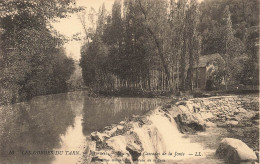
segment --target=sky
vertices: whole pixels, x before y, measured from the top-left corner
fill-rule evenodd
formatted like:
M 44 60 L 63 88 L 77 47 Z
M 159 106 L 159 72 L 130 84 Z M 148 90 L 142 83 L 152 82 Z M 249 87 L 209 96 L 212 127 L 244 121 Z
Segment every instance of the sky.
M 82 38 L 84 33 L 83 27 L 78 18 L 77 14 L 70 14 L 69 17 L 57 20 L 59 21 L 57 22 L 52 23 L 52 25 L 58 32 L 67 37 L 71 37 L 70 38 L 74 35 L 78 33 L 81 33 Z M 77 6 L 82 6 L 87 8 L 87 12 L 92 6 L 94 8 L 97 13 L 98 11 L 100 6 L 104 3 L 107 10 L 109 11 L 112 9 L 112 5 L 114 1 L 115 0 L 76 0 Z M 79 60 L 80 58 L 80 48 L 82 44 L 82 41 L 77 41 L 73 40 L 75 41 L 70 41 L 64 45 L 66 50 L 67 55 L 75 60 Z

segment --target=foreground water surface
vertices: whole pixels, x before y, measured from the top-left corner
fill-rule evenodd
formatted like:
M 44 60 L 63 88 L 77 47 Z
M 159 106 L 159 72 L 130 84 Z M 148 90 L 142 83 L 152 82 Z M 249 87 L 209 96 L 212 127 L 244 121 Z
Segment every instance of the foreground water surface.
M 71 92 L 66 94 L 59 94 L 35 97 L 30 101 L 7 106 L 2 106 L 0 112 L 0 163 L 59 163 L 81 163 L 82 161 L 81 157 L 89 138 L 90 133 L 97 130 L 102 130 L 105 126 L 122 121 L 134 115 L 141 115 L 154 108 L 168 101 L 167 99 L 151 98 L 94 98 L 88 97 L 86 92 Z
M 9 164 L 26 164 L 30 163 L 35 164 L 68 164 L 82 163 L 84 160 L 82 155 L 90 140 L 90 133 L 94 131 L 101 130 L 105 127 L 112 124 L 117 123 L 135 115 L 142 115 L 155 108 L 171 100 L 164 98 L 97 98 L 89 97 L 86 92 L 71 92 L 69 93 L 35 97 L 29 102 L 18 103 L 13 105 L 0 107 L 0 163 Z M 185 144 L 190 150 L 195 148 L 193 142 L 202 146 L 207 155 L 201 158 L 194 158 L 182 160 L 176 160 L 175 163 L 183 163 L 187 164 L 192 163 L 196 164 L 209 163 L 216 164 L 225 162 L 215 157 L 215 151 L 223 138 L 230 136 L 230 132 L 223 128 L 211 127 L 204 132 L 199 133 L 195 135 L 184 135 L 184 138 L 179 137 L 178 146 L 183 147 L 182 143 L 186 142 L 185 138 L 189 138 L 189 145 Z M 176 139 L 176 136 L 180 135 L 175 124 L 163 123 L 163 119 L 154 119 L 155 124 L 166 139 L 170 137 L 169 141 Z M 146 142 L 145 137 L 142 137 L 143 142 Z

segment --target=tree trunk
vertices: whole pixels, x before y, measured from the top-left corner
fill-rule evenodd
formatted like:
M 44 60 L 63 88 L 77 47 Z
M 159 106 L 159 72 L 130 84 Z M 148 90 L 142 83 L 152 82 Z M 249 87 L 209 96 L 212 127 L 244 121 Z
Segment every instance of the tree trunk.
M 198 82 L 198 65 L 197 63 L 196 74 L 196 88 L 200 87 L 197 85 L 199 85 Z
M 181 64 L 180 62 L 181 66 L 181 85 L 180 90 L 184 91 L 186 88 L 186 84 L 184 83 L 186 83 L 185 79 L 187 78 L 185 78 L 186 72 L 186 41 L 185 34 L 183 38 L 184 42 L 182 51 L 181 60 Z
M 225 84 L 225 90 L 228 90 L 228 85 L 227 74 L 224 79 L 226 80 L 224 80 Z
M 163 49 L 162 44 L 159 40 L 156 35 L 149 26 L 146 26 L 147 29 L 150 34 L 155 42 L 158 52 L 158 54 L 162 63 L 162 64 L 164 68 L 164 70 L 166 74 L 166 81 L 169 81 L 170 77 L 170 75 L 167 64 L 164 57 Z M 143 14 L 145 18 L 146 21 L 147 19 L 147 14 L 141 3 L 141 0 L 137 1 L 139 2 L 139 4 L 141 11 Z
M 149 32 L 152 36 L 155 42 L 158 52 L 158 54 L 161 60 L 166 76 L 166 81 L 168 82 L 170 78 L 170 74 L 167 64 L 165 60 L 163 51 L 162 44 L 153 32 L 148 26 L 147 28 Z

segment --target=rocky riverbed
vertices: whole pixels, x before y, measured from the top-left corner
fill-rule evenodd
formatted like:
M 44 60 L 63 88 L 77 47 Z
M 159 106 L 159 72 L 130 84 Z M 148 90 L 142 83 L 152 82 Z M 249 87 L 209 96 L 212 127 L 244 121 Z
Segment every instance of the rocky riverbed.
M 227 137 L 238 139 L 245 143 L 255 154 L 258 159 L 259 145 L 259 104 L 258 96 L 234 96 L 223 96 L 204 98 L 197 98 L 180 101 L 174 101 L 164 105 L 149 112 L 143 116 L 135 116 L 128 120 L 123 121 L 117 124 L 106 127 L 103 131 L 91 133 L 92 142 L 87 147 L 84 154 L 84 163 L 170 163 L 174 162 L 181 163 L 190 163 L 190 161 L 204 161 L 208 155 L 213 156 L 211 163 L 225 163 L 228 161 L 222 160 L 221 156 L 215 154 L 216 150 L 216 146 L 205 148 L 202 143 L 192 142 L 191 140 L 192 136 L 197 136 L 196 132 L 203 132 L 210 136 L 210 129 L 222 129 L 226 132 L 222 136 L 220 133 L 217 141 L 214 145 L 219 145 L 221 140 Z M 253 161 L 257 159 L 249 159 Z

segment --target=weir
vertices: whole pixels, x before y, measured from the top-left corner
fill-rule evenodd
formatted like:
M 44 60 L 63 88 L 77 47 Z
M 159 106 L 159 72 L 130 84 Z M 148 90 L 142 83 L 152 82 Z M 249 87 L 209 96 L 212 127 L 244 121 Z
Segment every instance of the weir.
M 204 158 L 208 152 L 212 152 L 212 150 L 208 150 L 204 149 L 201 145 L 197 143 L 192 143 L 189 138 L 185 138 L 185 135 L 180 133 L 178 126 L 175 120 L 172 115 L 161 110 L 161 107 L 154 110 L 140 120 L 139 121 L 133 120 L 135 121 L 128 122 L 126 126 L 131 127 L 124 133 L 120 134 L 120 133 L 107 139 L 105 142 L 109 148 L 112 148 L 112 150 L 105 148 L 98 151 L 108 151 L 106 158 L 104 155 L 100 156 L 97 155 L 95 158 L 102 158 L 107 160 L 110 159 L 114 163 L 121 163 L 117 161 L 128 161 L 131 163 L 135 162 L 148 163 L 157 163 L 181 160 L 193 158 L 199 159 L 200 158 Z M 121 156 L 117 156 L 118 152 L 124 155 Z M 103 133 L 108 134 L 108 130 Z M 105 138 L 110 136 L 106 136 Z
M 243 114 L 245 105 L 251 109 L 255 107 L 257 109 L 257 99 L 250 100 L 238 97 L 211 97 L 213 98 L 201 99 L 191 99 L 187 101 L 182 101 L 164 106 L 159 107 L 149 112 L 143 116 L 133 118 L 129 121 L 123 121 L 113 127 L 106 129 L 102 132 L 93 132 L 91 135 L 92 140 L 97 144 L 93 151 L 101 151 L 109 152 L 107 156 L 103 155 L 88 156 L 88 158 L 92 158 L 92 162 L 99 161 L 106 163 L 128 163 L 170 163 L 174 162 L 179 163 L 203 162 L 214 163 L 226 163 L 214 156 L 215 149 L 210 148 L 201 143 L 196 143 L 189 138 L 192 136 L 199 136 L 194 134 L 200 131 L 203 131 L 203 137 L 207 136 L 217 142 L 220 142 L 221 136 L 211 136 L 209 132 L 205 131 L 205 128 L 216 127 L 215 123 L 222 118 L 217 108 L 226 109 L 226 117 L 230 119 L 234 116 L 239 116 Z M 249 111 L 242 117 L 256 114 L 256 111 Z M 227 102 L 233 104 L 227 109 L 224 104 Z
M 142 127 L 134 127 L 133 132 L 136 133 L 142 145 L 144 151 L 138 159 L 143 159 L 147 161 L 152 158 L 152 159 L 171 160 L 175 160 L 189 158 L 194 157 L 196 152 L 200 152 L 201 155 L 204 155 L 204 151 L 203 147 L 196 143 L 191 143 L 189 139 L 185 138 L 183 134 L 180 133 L 177 127 L 175 120 L 169 114 L 166 116 L 160 113 L 157 108 L 152 115 L 148 116 L 148 120 L 151 121 L 151 125 L 145 125 Z M 146 155 L 150 153 L 152 155 Z M 198 156 L 198 158 L 200 157 L 202 156 Z

